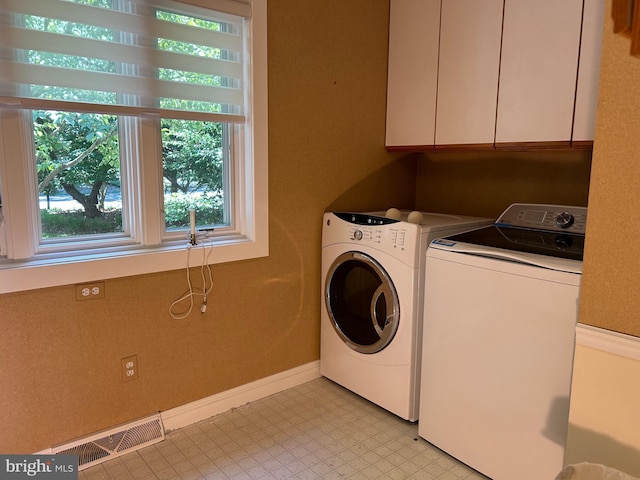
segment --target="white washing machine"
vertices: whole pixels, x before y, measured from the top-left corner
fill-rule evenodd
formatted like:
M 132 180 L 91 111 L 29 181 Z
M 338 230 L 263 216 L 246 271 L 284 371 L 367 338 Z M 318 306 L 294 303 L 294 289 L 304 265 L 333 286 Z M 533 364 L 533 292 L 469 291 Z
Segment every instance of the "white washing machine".
M 492 223 L 490 219 L 441 214 L 402 211 L 391 209 L 386 212 L 353 213 L 335 212 L 325 213 L 323 218 L 322 251 L 321 353 L 320 364 L 321 374 L 404 419 L 414 421 L 418 419 L 421 339 L 425 254 L 428 244 L 433 238 L 477 228 Z
M 494 225 L 432 241 L 426 252 L 426 269 L 419 435 L 466 464 L 495 480 L 530 480 L 553 479 L 562 468 L 568 422 L 569 402 L 587 211 L 584 207 L 526 204 L 513 204 L 503 213 Z

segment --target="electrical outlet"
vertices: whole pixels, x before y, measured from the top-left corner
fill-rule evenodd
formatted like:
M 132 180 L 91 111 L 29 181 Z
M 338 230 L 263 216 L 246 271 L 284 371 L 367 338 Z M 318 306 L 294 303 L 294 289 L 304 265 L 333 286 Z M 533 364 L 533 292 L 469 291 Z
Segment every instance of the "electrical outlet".
M 98 282 L 95 282 L 76 285 L 76 300 L 80 301 L 83 300 L 90 300 L 100 298 L 104 298 L 105 295 L 104 290 L 104 284 L 103 280 Z
M 126 357 L 121 359 L 122 378 L 124 383 L 125 382 L 133 380 L 138 379 L 138 364 L 137 355 Z

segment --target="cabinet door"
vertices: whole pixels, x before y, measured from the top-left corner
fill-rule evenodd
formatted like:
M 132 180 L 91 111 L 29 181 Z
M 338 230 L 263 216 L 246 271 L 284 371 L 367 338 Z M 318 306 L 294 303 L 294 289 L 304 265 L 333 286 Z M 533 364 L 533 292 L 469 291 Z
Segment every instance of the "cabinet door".
M 593 141 L 594 137 L 596 116 L 599 77 L 604 20 L 605 0 L 584 0 L 584 9 L 582 35 L 582 40 L 580 48 L 580 52 L 573 135 L 573 140 L 578 142 Z
M 459 144 L 494 144 L 502 22 L 504 0 L 445 0 L 442 4 L 436 123 L 436 145 Z
M 438 46 L 440 11 L 440 0 L 390 0 L 390 25 L 387 106 L 386 146 L 411 146 L 434 145 L 435 109 L 438 65 Z
M 514 142 L 567 141 L 571 139 L 582 11 L 582 0 L 505 0 L 503 38 L 496 132 L 496 143 Z

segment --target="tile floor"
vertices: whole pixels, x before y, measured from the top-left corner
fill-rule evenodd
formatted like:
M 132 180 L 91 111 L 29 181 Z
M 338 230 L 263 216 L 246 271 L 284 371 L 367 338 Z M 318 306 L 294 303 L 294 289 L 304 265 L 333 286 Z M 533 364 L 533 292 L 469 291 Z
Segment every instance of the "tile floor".
M 174 480 L 205 480 L 340 479 L 363 480 L 383 479 L 448 480 L 488 480 L 484 477 L 418 437 L 417 424 L 407 422 L 324 378 L 320 378 L 181 429 L 168 432 L 165 441 L 80 471 L 80 480 Z

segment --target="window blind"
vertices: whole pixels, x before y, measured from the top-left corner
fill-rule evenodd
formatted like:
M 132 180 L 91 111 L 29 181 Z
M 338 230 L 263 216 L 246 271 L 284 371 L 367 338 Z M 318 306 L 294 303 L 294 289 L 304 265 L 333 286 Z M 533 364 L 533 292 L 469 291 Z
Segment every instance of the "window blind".
M 167 0 L 0 0 L 0 107 L 78 111 L 127 115 L 154 115 L 173 118 L 244 123 L 245 117 L 244 21 L 251 16 L 250 3 L 232 0 L 213 0 L 207 3 L 221 9 L 215 11 Z

